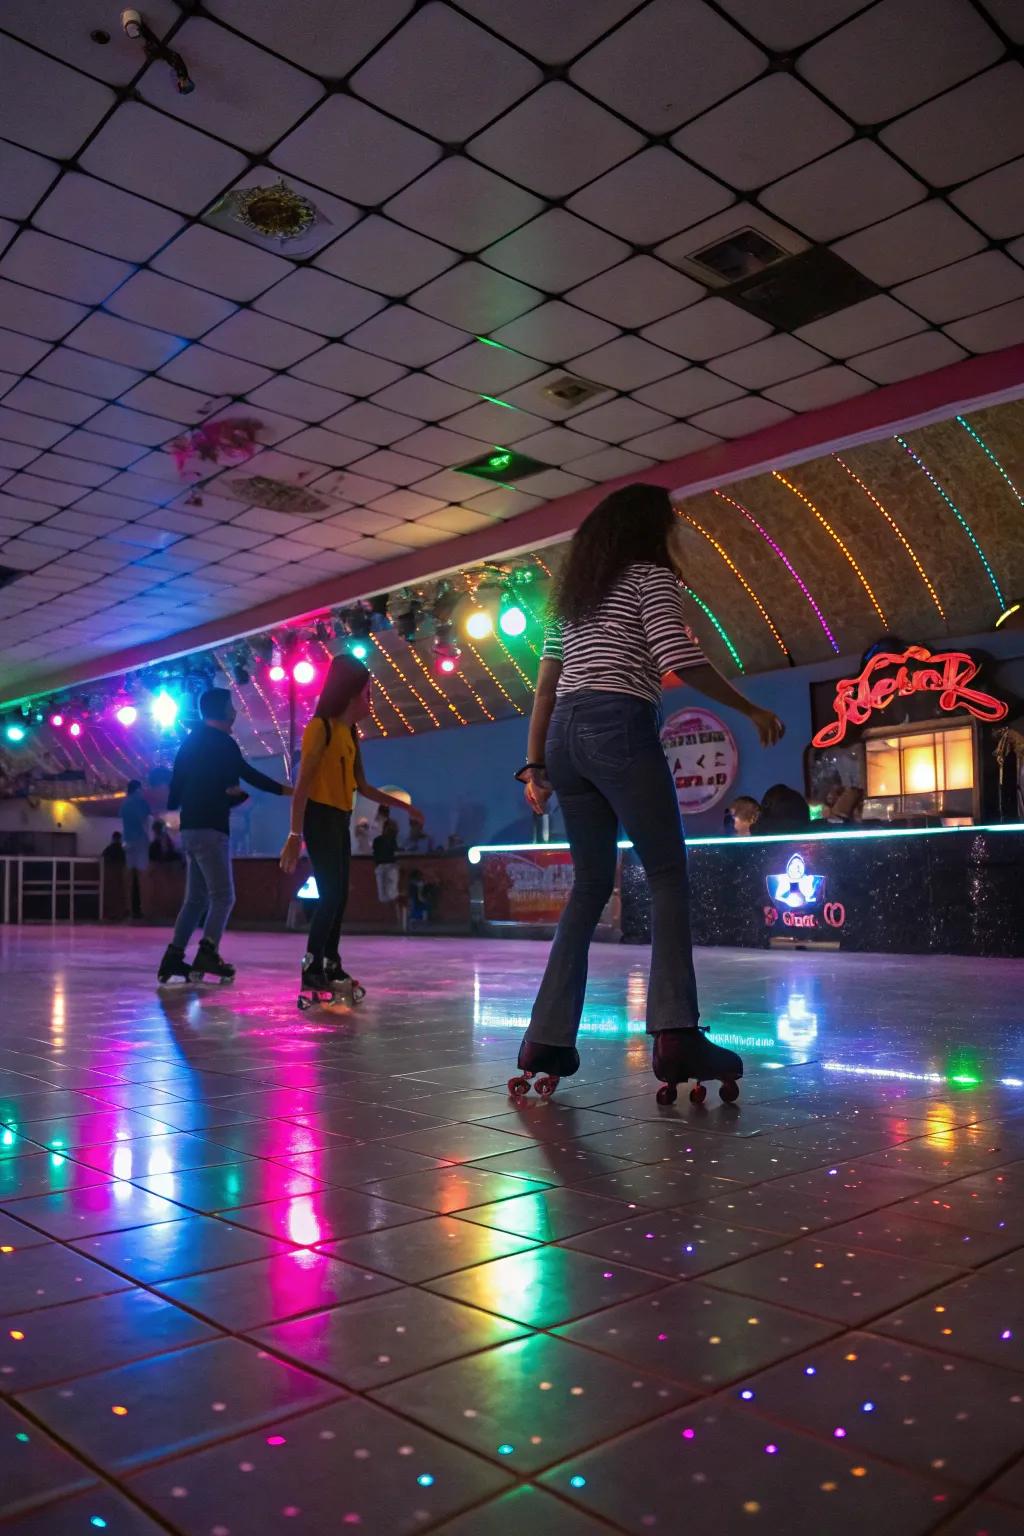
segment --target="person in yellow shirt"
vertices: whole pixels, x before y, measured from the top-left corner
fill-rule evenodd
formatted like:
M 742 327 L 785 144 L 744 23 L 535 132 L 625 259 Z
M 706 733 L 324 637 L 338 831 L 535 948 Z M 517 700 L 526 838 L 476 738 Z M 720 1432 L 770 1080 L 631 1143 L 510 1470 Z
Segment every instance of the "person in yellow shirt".
M 299 774 L 292 797 L 291 828 L 280 858 L 282 870 L 295 871 L 304 839 L 319 893 L 312 917 L 302 971 L 302 991 L 362 996 L 362 990 L 344 970 L 340 955 L 340 933 L 348 892 L 351 850 L 350 821 L 356 792 L 390 809 L 406 811 L 415 824 L 423 821 L 418 810 L 367 784 L 358 743 L 357 723 L 368 715 L 371 678 L 367 668 L 346 654 L 333 658 L 315 711 L 303 732 Z

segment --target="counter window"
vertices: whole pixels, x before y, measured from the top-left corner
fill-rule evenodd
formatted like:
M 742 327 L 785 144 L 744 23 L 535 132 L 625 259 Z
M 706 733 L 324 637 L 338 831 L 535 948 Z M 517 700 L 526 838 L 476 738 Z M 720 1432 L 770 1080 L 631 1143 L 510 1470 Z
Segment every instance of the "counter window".
M 969 726 L 952 726 L 944 729 L 865 739 L 867 801 L 864 808 L 865 816 L 889 820 L 917 815 L 940 816 L 948 825 L 972 820 L 975 776 L 973 732 Z

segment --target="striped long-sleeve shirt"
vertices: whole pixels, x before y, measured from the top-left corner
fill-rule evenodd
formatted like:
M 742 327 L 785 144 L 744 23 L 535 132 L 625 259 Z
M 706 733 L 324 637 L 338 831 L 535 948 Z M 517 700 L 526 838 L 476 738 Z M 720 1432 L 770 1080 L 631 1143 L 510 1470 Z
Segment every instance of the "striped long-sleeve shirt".
M 659 703 L 664 675 L 704 664 L 705 657 L 685 622 L 680 584 L 669 569 L 644 562 L 629 566 L 599 608 L 580 625 L 564 624 L 552 619 L 547 626 L 542 656 L 561 661 L 562 669 L 557 688 L 558 695 L 588 690 L 628 693 Z

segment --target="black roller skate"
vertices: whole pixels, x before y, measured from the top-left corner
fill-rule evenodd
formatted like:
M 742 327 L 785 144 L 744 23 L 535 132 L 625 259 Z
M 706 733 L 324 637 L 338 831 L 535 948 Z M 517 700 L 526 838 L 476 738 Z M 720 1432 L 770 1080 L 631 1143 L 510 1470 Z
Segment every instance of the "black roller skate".
M 175 977 L 179 977 L 184 981 L 190 981 L 190 968 L 186 960 L 184 950 L 169 943 L 160 962 L 157 975 L 158 984 L 166 985 Z
M 334 995 L 335 1000 L 351 1005 L 361 1002 L 366 997 L 366 988 L 342 968 L 340 960 L 328 960 L 324 961 L 323 970 L 329 979 Z
M 228 983 L 234 980 L 236 973 L 235 967 L 223 960 L 214 944 L 205 938 L 199 942 L 195 957 L 189 969 L 189 980 L 193 982 L 201 982 L 208 977 L 215 977 L 222 983 Z
M 704 1028 L 694 1028 L 659 1031 L 655 1037 L 652 1065 L 654 1074 L 664 1084 L 657 1092 L 657 1103 L 665 1105 L 676 1102 L 678 1083 L 694 1080 L 689 1099 L 695 1104 L 702 1104 L 707 1096 L 706 1081 L 720 1081 L 720 1098 L 727 1103 L 733 1103 L 739 1096 L 738 1081 L 743 1075 L 743 1060 L 735 1053 L 711 1042 Z
M 530 1091 L 532 1079 L 537 1078 L 533 1085 L 538 1095 L 543 1098 L 551 1097 L 561 1078 L 571 1076 L 578 1071 L 580 1063 L 578 1051 L 574 1047 L 549 1045 L 524 1038 L 519 1051 L 517 1063 L 522 1075 L 508 1080 L 508 1092 L 513 1099 L 523 1098 Z
M 297 1008 L 303 1012 L 318 1005 L 333 1003 L 336 999 L 334 987 L 335 979 L 325 962 L 316 960 L 308 951 L 303 959 L 300 990 L 297 1000 Z

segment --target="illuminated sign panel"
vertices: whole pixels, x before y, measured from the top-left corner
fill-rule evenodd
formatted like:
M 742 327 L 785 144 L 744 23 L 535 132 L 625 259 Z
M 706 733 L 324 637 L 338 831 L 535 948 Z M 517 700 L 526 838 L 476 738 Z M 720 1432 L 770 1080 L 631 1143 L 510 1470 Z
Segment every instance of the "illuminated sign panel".
M 868 722 L 874 713 L 885 710 L 895 698 L 928 692 L 938 693 L 938 707 L 945 712 L 963 709 L 982 722 L 991 723 L 1004 719 L 1008 713 L 1008 704 L 970 685 L 978 676 L 982 664 L 965 652 L 932 653 L 922 646 L 912 646 L 900 653 L 880 652 L 872 656 L 857 678 L 840 680 L 837 684 L 833 704 L 835 718 L 813 736 L 812 745 L 817 748 L 833 747 L 844 740 L 849 726 L 859 726 Z

